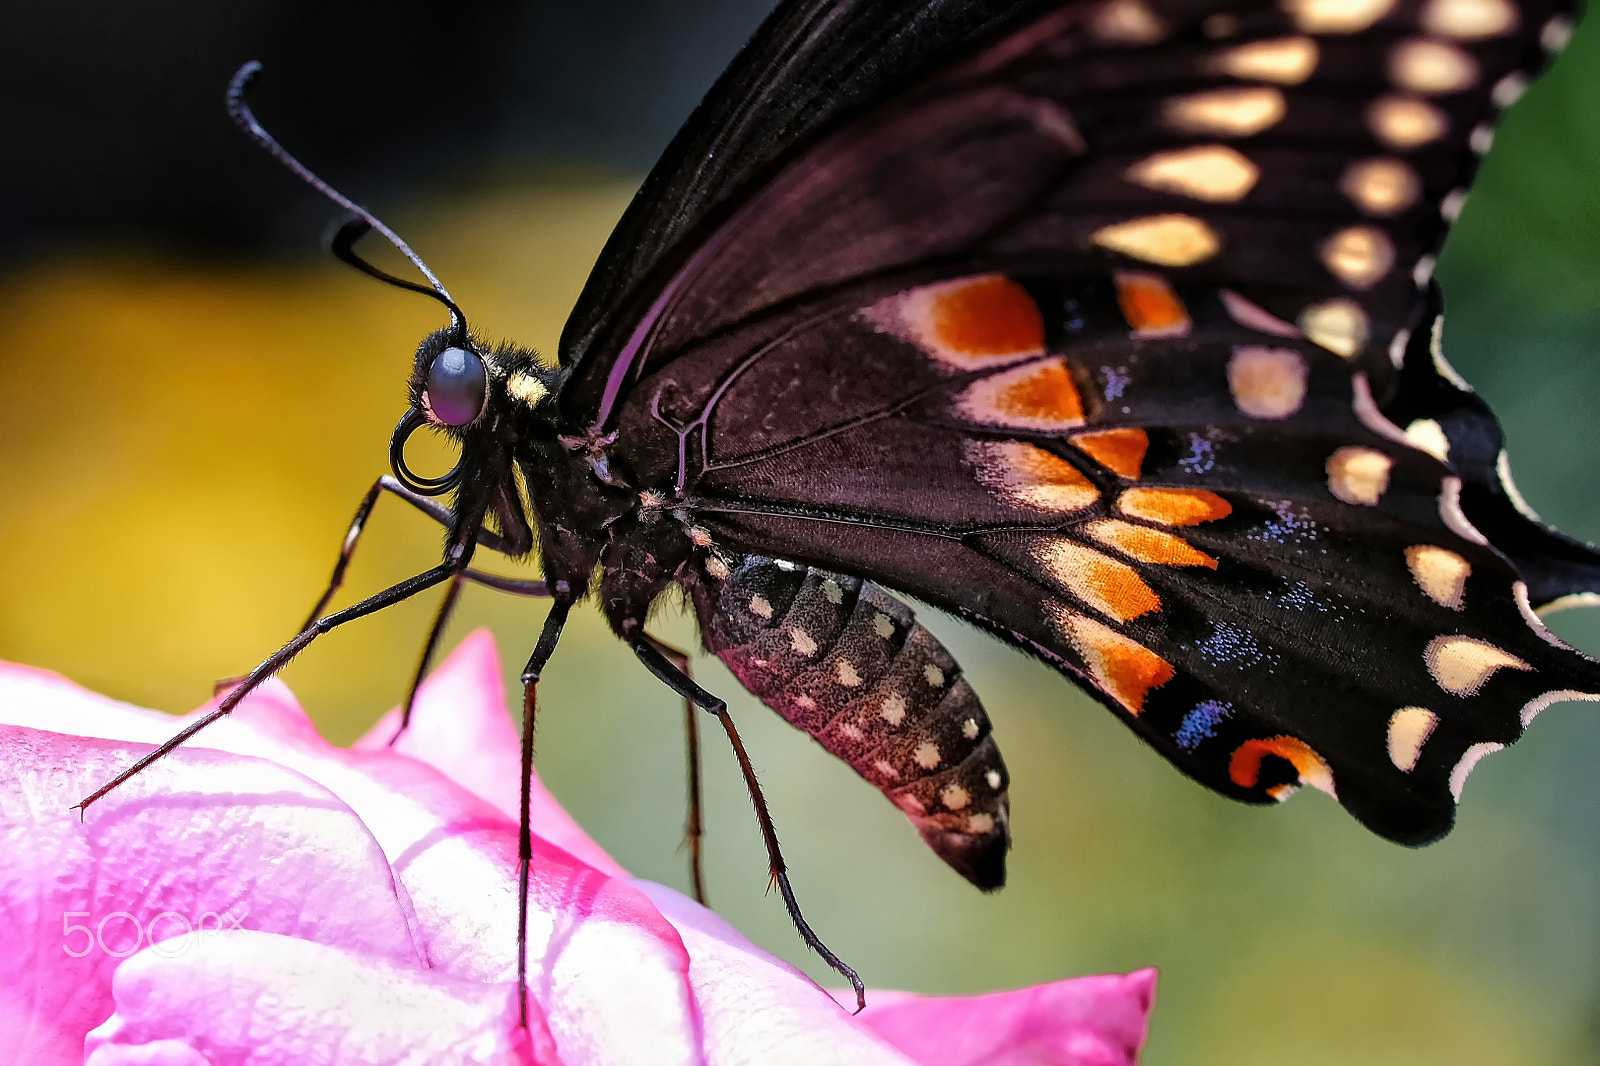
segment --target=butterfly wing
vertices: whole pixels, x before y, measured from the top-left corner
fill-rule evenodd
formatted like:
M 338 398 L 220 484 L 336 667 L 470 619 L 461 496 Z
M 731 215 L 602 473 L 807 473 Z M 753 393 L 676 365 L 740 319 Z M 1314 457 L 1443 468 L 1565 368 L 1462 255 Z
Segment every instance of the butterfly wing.
M 715 546 L 794 559 L 871 578 L 961 614 L 1075 676 L 1188 774 L 1242 800 L 1280 800 L 1301 783 L 1325 789 L 1380 834 L 1419 843 L 1448 830 L 1466 773 L 1560 694 L 1600 691 L 1596 665 L 1554 641 L 1530 612 L 1530 576 L 1541 600 L 1595 586 L 1595 556 L 1513 509 L 1484 446 L 1499 430 L 1473 397 L 1441 392 L 1430 346 L 1435 316 L 1430 260 L 1490 133 L 1484 119 L 1518 90 L 1556 11 L 1497 0 L 1217 5 L 1115 1 L 1064 5 L 801 144 L 668 253 L 577 368 L 562 400 L 617 437 L 613 456 L 635 483 L 681 494 Z

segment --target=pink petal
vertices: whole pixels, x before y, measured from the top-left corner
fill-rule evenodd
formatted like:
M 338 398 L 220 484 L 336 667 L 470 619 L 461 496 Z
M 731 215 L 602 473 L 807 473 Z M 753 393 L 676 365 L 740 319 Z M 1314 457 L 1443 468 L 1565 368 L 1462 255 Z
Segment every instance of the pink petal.
M 1136 1066 L 1153 1002 L 1157 972 L 1147 968 L 1130 974 L 1075 978 L 1013 991 L 966 997 L 927 997 L 901 993 L 871 992 L 862 1019 L 917 1062 L 936 1066 Z
M 302 1066 L 309 1063 L 391 1066 L 415 1063 L 559 1066 L 553 1045 L 538 1016 L 529 1019 L 535 1051 L 529 1049 L 528 1034 L 517 1027 L 514 985 L 467 981 L 304 940 L 250 930 L 169 940 L 130 958 L 118 968 L 114 981 L 116 1013 L 85 1040 L 86 1066 Z
M 165 938 L 197 925 L 212 929 L 236 924 L 317 939 L 414 965 L 420 959 L 387 863 L 367 830 L 337 798 L 299 775 L 267 762 L 198 749 L 178 751 L 89 809 L 82 820 L 69 807 L 149 747 L 0 726 L 0 880 L 0 999 L 9 1024 L 0 1027 L 0 1062 L 80 1062 L 82 1035 L 110 1014 L 110 977 L 121 959 L 151 937 Z
M 471 633 L 421 686 L 408 730 L 390 747 L 399 722 L 399 709 L 391 710 L 352 747 L 359 750 L 392 750 L 431 765 L 514 820 L 519 817 L 521 780 L 520 735 L 507 709 L 501 664 L 492 634 L 484 628 Z M 628 874 L 582 830 L 545 788 L 535 772 L 531 782 L 530 822 L 534 833 L 592 867 L 615 877 Z
M 910 1061 L 842 1007 L 800 970 L 762 951 L 714 913 L 669 888 L 649 882 L 633 882 L 678 929 L 691 955 L 690 977 L 704 1021 L 707 1059 L 718 1066 L 738 1063 L 805 1066 L 910 1066 Z

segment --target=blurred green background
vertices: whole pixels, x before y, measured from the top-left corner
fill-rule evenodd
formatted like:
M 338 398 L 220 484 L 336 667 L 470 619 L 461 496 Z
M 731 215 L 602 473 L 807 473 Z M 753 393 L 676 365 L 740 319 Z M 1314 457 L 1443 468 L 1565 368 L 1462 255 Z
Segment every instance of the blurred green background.
M 164 2 L 160 41 L 206 45 L 180 76 L 154 52 L 128 59 L 111 5 L 78 5 L 78 26 L 0 25 L 0 43 L 26 31 L 64 57 L 0 76 L 0 133 L 13 163 L 0 181 L 0 373 L 7 417 L 0 424 L 0 657 L 49 667 L 118 698 L 178 712 L 201 703 L 214 679 L 244 672 L 291 633 L 321 587 L 355 502 L 381 471 L 416 339 L 439 324 L 432 304 L 370 283 L 314 252 L 329 211 L 226 131 L 218 98 L 228 70 L 253 54 L 270 58 L 258 105 L 268 124 L 407 235 L 483 329 L 550 351 L 596 253 L 650 158 L 763 12 L 761 3 L 693 4 L 483 5 L 459 31 L 462 57 L 427 49 L 438 7 L 404 3 L 305 26 L 311 5 L 246 5 L 253 17 Z M 871 788 L 746 695 L 713 659 L 696 663 L 704 684 L 729 697 L 766 785 L 802 901 L 816 929 L 875 986 L 959 993 L 1156 964 L 1163 973 L 1147 1064 L 1600 1064 L 1600 710 L 1582 703 L 1553 707 L 1518 746 L 1475 772 L 1452 836 L 1418 852 L 1379 841 L 1318 793 L 1265 812 L 1234 804 L 1191 784 L 1053 672 L 931 611 L 927 616 L 982 693 L 1012 772 L 1015 845 L 1008 888 L 985 898 L 947 871 Z M 1442 263 L 1449 356 L 1501 414 L 1523 494 L 1560 529 L 1598 541 L 1600 245 L 1600 33 L 1590 26 L 1508 119 Z M 586 608 L 577 614 L 541 688 L 540 773 L 582 824 L 631 871 L 683 888 L 680 709 Z M 350 741 L 400 697 L 433 604 L 428 597 L 331 634 L 286 675 L 330 738 Z M 708 744 L 708 877 L 714 906 L 760 944 L 830 980 L 803 952 L 767 882 L 758 836 L 728 751 Z M 382 503 L 350 576 L 349 595 L 368 592 L 436 561 L 439 531 L 392 500 Z M 498 635 L 511 677 L 535 638 L 544 607 L 469 588 L 446 643 L 486 624 Z M 459 80 L 475 44 L 537 66 Z M 1570 611 L 1553 628 L 1592 653 L 1600 652 L 1596 614 Z M 369 18 L 401 29 L 342 67 Z M 662 635 L 693 644 L 688 620 L 670 618 Z M 27 108 L 15 80 L 48 73 Z M 41 129 L 69 149 L 36 152 Z M 383 85 L 417 107 L 386 106 Z

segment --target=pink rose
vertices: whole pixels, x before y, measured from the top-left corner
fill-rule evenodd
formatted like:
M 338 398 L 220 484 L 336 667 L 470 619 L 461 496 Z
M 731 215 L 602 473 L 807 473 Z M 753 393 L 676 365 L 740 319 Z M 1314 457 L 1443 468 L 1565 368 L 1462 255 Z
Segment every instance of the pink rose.
M 515 980 L 517 745 L 491 637 L 470 636 L 422 690 L 412 730 L 391 750 L 388 719 L 349 751 L 325 743 L 284 686 L 272 681 L 204 735 L 91 807 L 81 821 L 71 806 L 176 728 L 174 718 L 107 700 L 48 672 L 0 664 L 0 1061 L 46 1066 L 265 1066 L 416 1063 L 667 1064 L 783 1063 L 1119 1066 L 1136 1062 L 1153 994 L 1154 972 L 1087 978 L 972 998 L 936 998 L 872 992 L 867 1012 L 855 1018 L 800 972 L 756 948 L 712 913 L 666 887 L 629 878 L 535 781 L 529 941 L 530 1027 L 518 1026 Z

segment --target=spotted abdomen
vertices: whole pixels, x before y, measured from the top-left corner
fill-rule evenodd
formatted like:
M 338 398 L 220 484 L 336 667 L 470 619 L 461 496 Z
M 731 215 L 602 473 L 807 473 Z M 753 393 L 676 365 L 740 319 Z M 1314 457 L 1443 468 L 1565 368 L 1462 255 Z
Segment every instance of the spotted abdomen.
M 981 703 L 946 650 L 903 603 L 870 582 L 770 558 L 751 555 L 731 563 L 725 579 L 709 579 L 694 595 L 706 647 L 721 659 L 747 689 L 870 781 L 907 815 L 933 850 L 967 879 L 986 891 L 1003 885 L 1008 836 L 1007 774 Z

